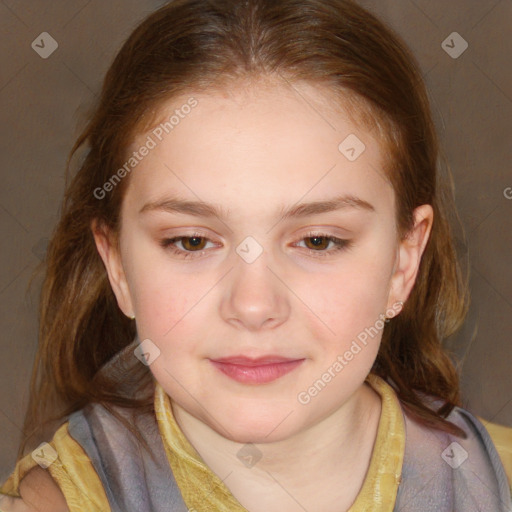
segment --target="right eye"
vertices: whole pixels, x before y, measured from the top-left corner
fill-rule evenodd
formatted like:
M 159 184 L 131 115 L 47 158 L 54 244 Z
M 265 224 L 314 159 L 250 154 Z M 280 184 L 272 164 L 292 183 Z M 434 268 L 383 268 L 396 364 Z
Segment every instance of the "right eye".
M 183 258 L 191 258 L 197 257 L 192 253 L 197 253 L 201 254 L 204 253 L 206 241 L 210 240 L 198 233 L 196 233 L 189 235 L 182 235 L 170 238 L 162 239 L 159 244 L 163 247 L 171 250 L 171 252 Z M 183 249 L 177 248 L 176 243 L 181 243 Z

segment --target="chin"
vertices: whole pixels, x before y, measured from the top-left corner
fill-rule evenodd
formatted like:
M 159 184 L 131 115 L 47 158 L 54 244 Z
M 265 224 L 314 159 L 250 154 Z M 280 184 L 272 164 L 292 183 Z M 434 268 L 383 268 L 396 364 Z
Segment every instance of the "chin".
M 284 440 L 290 437 L 292 433 L 282 431 L 278 434 L 272 431 L 271 427 L 267 430 L 263 431 L 259 428 L 245 428 L 244 427 L 235 429 L 231 428 L 229 432 L 229 437 L 221 432 L 219 432 L 231 441 L 242 444 L 263 444 L 277 442 Z
M 223 417 L 227 419 L 224 423 L 227 431 L 221 431 L 220 434 L 234 442 L 243 443 L 253 443 L 257 444 L 275 442 L 285 439 L 293 435 L 293 429 L 287 417 L 291 411 L 284 412 L 285 408 L 272 414 L 266 413 L 259 413 L 254 407 L 250 412 L 242 410 L 238 411 L 235 416 L 227 414 Z

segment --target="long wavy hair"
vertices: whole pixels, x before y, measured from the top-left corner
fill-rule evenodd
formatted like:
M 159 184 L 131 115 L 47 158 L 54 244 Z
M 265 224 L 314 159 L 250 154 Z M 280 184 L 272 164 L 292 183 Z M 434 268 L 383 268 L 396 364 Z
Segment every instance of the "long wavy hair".
M 393 384 L 404 407 L 422 424 L 462 436 L 464 432 L 445 419 L 455 405 L 460 405 L 459 374 L 443 342 L 461 326 L 469 305 L 468 283 L 461 273 L 453 240 L 452 221 L 460 222 L 454 206 L 453 187 L 448 171 L 441 173 L 438 143 L 427 94 L 418 65 L 402 40 L 379 20 L 350 0 L 175 0 L 164 5 L 138 25 L 119 51 L 105 76 L 102 90 L 85 127 L 69 154 L 66 171 L 66 189 L 59 220 L 49 244 L 40 303 L 39 343 L 30 384 L 30 397 L 18 456 L 35 446 L 71 413 L 92 403 L 100 403 L 116 415 L 115 405 L 134 411 L 152 411 L 153 375 L 131 354 L 114 369 L 107 363 L 135 340 L 136 324 L 121 312 L 109 283 L 106 270 L 96 248 L 91 228 L 93 220 L 108 229 L 115 239 L 119 232 L 121 203 L 130 179 L 128 175 L 100 200 L 93 192 L 104 185 L 128 159 L 128 148 L 134 137 L 153 125 L 161 105 L 179 94 L 231 87 L 237 80 L 269 76 L 280 77 L 291 83 L 302 81 L 328 88 L 343 106 L 351 105 L 360 122 L 377 130 L 387 157 L 384 171 L 394 189 L 396 200 L 396 223 L 402 240 L 413 226 L 413 210 L 424 203 L 432 205 L 434 222 L 414 286 L 401 314 L 385 325 L 380 349 L 372 371 Z M 441 408 L 430 409 L 425 394 L 441 399 Z M 79 149 L 83 156 L 73 172 L 71 162 Z M 120 419 L 140 439 L 130 421 Z

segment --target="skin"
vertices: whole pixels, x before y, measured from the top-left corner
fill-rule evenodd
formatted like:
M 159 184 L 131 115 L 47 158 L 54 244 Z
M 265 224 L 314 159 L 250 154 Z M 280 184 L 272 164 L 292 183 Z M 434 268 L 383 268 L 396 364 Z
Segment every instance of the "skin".
M 69 512 L 64 495 L 48 471 L 38 466 L 36 466 L 27 473 L 21 481 L 19 488 L 20 498 L 14 498 L 7 495 L 0 497 L 0 509 L 3 512 Z
M 248 511 L 347 510 L 354 501 L 367 473 L 381 410 L 380 396 L 364 381 L 378 353 L 381 331 L 309 403 L 302 405 L 296 397 L 319 379 L 364 329 L 374 325 L 381 315 L 409 297 L 434 218 L 431 206 L 425 204 L 415 210 L 415 229 L 401 242 L 396 231 L 394 191 L 382 172 L 384 149 L 370 131 L 361 127 L 342 109 L 334 109 L 327 91 L 309 84 L 254 83 L 224 91 L 193 95 L 199 103 L 131 172 L 121 214 L 122 222 L 118 248 L 112 243 L 108 232 L 93 223 L 94 237 L 122 312 L 135 316 L 140 340 L 150 339 L 161 352 L 149 368 L 170 398 L 177 422 L 197 452 Z M 306 359 L 296 370 L 268 384 L 248 385 L 231 380 L 212 365 L 209 359 L 242 354 L 253 357 L 272 354 Z M 372 204 L 375 212 L 350 207 L 300 218 L 281 219 L 281 209 L 298 203 L 325 200 L 348 193 Z M 225 217 L 200 217 L 160 210 L 138 213 L 144 205 L 171 196 L 214 203 L 224 209 Z M 349 161 L 337 148 L 349 134 L 356 134 L 367 148 L 355 161 Z M 158 244 L 161 239 L 193 235 L 197 230 L 203 238 L 198 253 L 188 239 L 173 243 L 178 254 L 194 253 L 187 259 Z M 248 235 L 255 239 L 264 252 L 249 264 L 235 250 Z M 255 443 L 262 458 L 249 469 L 236 456 L 246 443 Z M 352 241 L 352 245 L 336 252 L 334 243 L 323 240 L 320 251 L 310 241 L 318 233 Z M 162 118 L 187 101 L 190 94 L 161 105 Z M 133 151 L 143 144 L 149 132 L 136 138 Z

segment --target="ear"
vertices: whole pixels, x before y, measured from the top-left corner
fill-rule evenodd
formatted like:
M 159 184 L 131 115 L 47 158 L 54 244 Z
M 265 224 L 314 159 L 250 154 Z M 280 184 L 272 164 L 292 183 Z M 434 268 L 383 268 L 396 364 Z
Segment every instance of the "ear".
M 116 296 L 118 305 L 126 316 L 130 317 L 134 316 L 134 312 L 131 296 L 127 282 L 119 250 L 117 244 L 113 243 L 113 237 L 106 227 L 101 225 L 94 219 L 91 224 L 91 228 L 97 249 L 104 263 L 108 276 L 109 281 L 113 291 Z
M 433 210 L 431 205 L 426 204 L 418 207 L 414 210 L 414 226 L 397 248 L 397 257 L 395 261 L 395 268 L 392 275 L 390 292 L 388 298 L 388 308 L 392 308 L 399 301 L 405 302 L 409 295 L 414 285 L 419 268 L 422 256 L 430 235 L 433 222 Z

